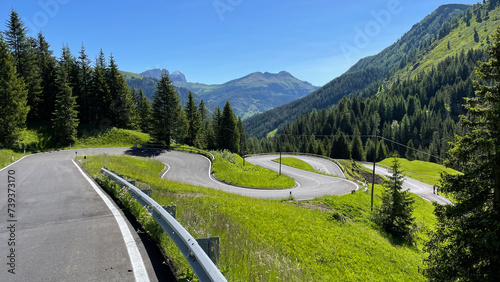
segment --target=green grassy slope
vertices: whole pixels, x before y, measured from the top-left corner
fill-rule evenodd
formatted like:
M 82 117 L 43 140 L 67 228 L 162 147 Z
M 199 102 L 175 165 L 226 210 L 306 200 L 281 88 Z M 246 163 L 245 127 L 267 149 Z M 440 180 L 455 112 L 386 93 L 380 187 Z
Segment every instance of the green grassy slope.
M 283 174 L 279 175 L 278 173 L 262 167 L 256 166 L 250 163 L 246 162 L 243 165 L 243 159 L 236 154 L 232 154 L 227 151 L 222 152 L 211 152 L 215 155 L 216 159 L 213 165 L 213 172 L 215 177 L 220 180 L 230 184 L 243 187 L 265 189 L 281 189 L 290 188 L 295 185 L 295 181 L 291 178 Z
M 421 181 L 430 185 L 434 185 L 438 183 L 440 179 L 440 175 L 442 172 L 446 172 L 450 174 L 458 174 L 459 172 L 450 168 L 446 168 L 445 166 L 433 163 L 416 160 L 410 161 L 406 159 L 398 158 L 398 160 L 405 175 L 416 180 L 421 180 Z M 393 158 L 387 158 L 380 162 L 380 164 L 390 167 L 393 162 Z
M 220 236 L 221 240 L 220 259 L 219 267 L 229 281 L 403 281 L 424 281 L 424 277 L 418 272 L 424 256 L 420 246 L 410 247 L 394 243 L 392 239 L 370 223 L 369 216 L 370 195 L 366 193 L 358 193 L 341 196 L 324 197 L 310 202 L 295 202 L 255 199 L 235 195 L 216 190 L 163 180 L 158 177 L 164 165 L 155 161 L 125 156 L 89 156 L 85 168 L 95 177 L 101 178 L 99 171 L 100 167 L 105 166 L 138 181 L 140 185 L 145 185 L 153 189 L 153 198 L 160 204 L 177 204 L 178 221 L 195 237 Z M 160 233 L 159 240 L 176 267 L 178 276 L 187 271 L 188 265 L 177 249 L 164 233 Z M 432 225 L 432 205 L 416 197 L 417 205 L 415 216 L 423 229 Z M 380 202 L 381 187 L 376 185 L 376 205 Z M 139 221 L 152 226 L 148 219 L 142 216 Z

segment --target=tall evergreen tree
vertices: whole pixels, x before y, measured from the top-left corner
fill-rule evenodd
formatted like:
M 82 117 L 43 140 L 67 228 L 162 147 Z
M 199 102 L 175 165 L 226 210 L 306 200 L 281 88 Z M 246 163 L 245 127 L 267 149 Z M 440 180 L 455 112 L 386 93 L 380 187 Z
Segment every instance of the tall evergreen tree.
M 152 111 L 151 104 L 148 98 L 146 97 L 141 89 L 139 92 L 139 96 L 141 97 L 141 102 L 139 111 L 140 121 L 140 127 L 143 132 L 149 133 L 151 129 L 152 117 Z
M 27 105 L 27 91 L 24 82 L 18 75 L 16 71 L 15 62 L 7 45 L 1 33 L 0 34 L 0 147 L 7 147 L 12 145 L 16 138 L 17 133 L 26 126 L 26 120 L 29 109 Z
M 152 117 L 153 119 L 151 133 L 155 140 L 169 146 L 172 139 L 172 136 L 175 135 L 174 131 L 179 123 L 179 117 L 181 114 L 182 108 L 180 104 L 180 100 L 168 75 L 169 74 L 163 73 L 157 85 L 157 88 L 153 97 L 152 110 Z
M 213 133 L 213 137 L 208 139 L 208 148 L 213 149 L 222 149 L 222 132 L 223 134 L 222 127 L 222 112 L 219 106 L 216 106 L 213 112 L 212 117 L 211 125 Z
M 79 118 L 81 123 L 89 124 L 93 122 L 92 117 L 93 107 L 95 107 L 98 101 L 95 95 L 92 90 L 92 81 L 93 69 L 91 65 L 91 62 L 86 52 L 85 48 L 82 43 L 81 48 L 77 62 L 78 74 L 78 80 L 79 84 L 74 86 L 73 90 L 74 96 L 76 96 L 79 107 Z
M 416 152 L 415 150 L 413 141 L 410 139 L 408 142 L 406 150 L 406 154 L 405 155 L 406 159 L 410 160 L 411 161 L 415 160 L 416 156 Z
M 109 67 L 106 72 L 107 74 L 107 83 L 111 100 L 110 107 L 110 113 L 111 119 L 114 125 L 120 128 L 125 128 L 134 129 L 138 128 L 138 118 L 137 109 L 133 98 L 123 76 L 119 71 L 113 56 L 111 54 L 109 62 Z
M 382 197 L 382 203 L 375 213 L 375 221 L 381 225 L 387 232 L 397 237 L 403 238 L 408 242 L 413 242 L 412 234 L 415 227 L 414 218 L 412 214 L 414 209 L 413 205 L 414 201 L 407 190 L 403 191 L 403 187 L 402 187 L 404 180 L 403 172 L 396 155 L 394 155 L 393 163 L 391 167 L 392 173 L 384 183 L 385 190 Z
M 461 123 L 468 130 L 464 137 L 457 137 L 450 152 L 446 165 L 457 168 L 463 174 L 453 175 L 444 174 L 440 190 L 452 196 L 455 201 L 455 205 L 436 206 L 435 211 L 438 221 L 437 230 L 432 235 L 425 249 L 429 253 L 424 274 L 431 280 L 448 281 L 497 281 L 500 276 L 500 28 L 492 36 L 492 44 L 487 49 L 491 57 L 488 62 L 482 63 L 480 68 L 476 69 L 477 76 L 486 84 L 475 83 L 476 97 L 467 99 L 468 116 L 462 116 Z
M 111 124 L 111 99 L 106 79 L 106 71 L 107 65 L 104 54 L 101 49 L 98 57 L 97 57 L 94 70 L 92 73 L 91 84 L 91 90 L 92 96 L 93 106 L 89 108 L 89 119 L 90 123 L 95 124 Z
M 61 65 L 56 83 L 58 90 L 56 97 L 55 112 L 54 110 L 52 121 L 52 137 L 56 144 L 64 146 L 75 142 L 77 135 L 77 128 L 79 124 L 76 99 L 72 94 L 72 90 L 69 85 L 65 66 Z
M 186 102 L 185 109 L 188 125 L 188 130 L 187 135 L 185 141 L 186 144 L 192 146 L 201 147 L 200 140 L 200 131 L 202 124 L 201 117 L 194 99 L 193 95 L 190 90 L 188 96 L 188 101 Z
M 219 131 L 221 143 L 219 144 L 221 149 L 226 149 L 230 151 L 235 153 L 239 152 L 239 143 L 240 139 L 238 130 L 236 117 L 233 111 L 229 101 L 227 100 L 224 107 L 222 112 L 222 116 L 220 128 L 220 133 Z
M 361 134 L 357 126 L 354 130 L 354 135 L 353 139 L 351 143 L 351 157 L 352 159 L 360 161 L 365 160 L 365 155 L 363 147 L 363 144 L 360 136 Z
M 31 109 L 28 114 L 28 121 L 37 121 L 40 119 L 38 109 L 40 108 L 41 96 L 42 93 L 40 72 L 36 63 L 36 53 L 35 49 L 37 40 L 27 37 L 26 27 L 15 10 L 12 10 L 7 25 L 8 30 L 5 33 L 7 41 L 11 49 L 13 58 L 14 58 L 17 69 L 17 71 L 24 80 L 28 94 L 28 105 Z
M 49 45 L 42 34 L 43 33 L 39 33 L 38 36 L 37 48 L 36 52 L 37 56 L 37 62 L 40 70 L 41 76 L 41 83 L 42 91 L 40 107 L 39 112 L 39 116 L 41 120 L 50 121 L 55 110 L 55 104 L 57 88 L 56 82 L 57 76 L 57 59 L 53 56 L 53 52 L 49 49 Z
M 242 156 L 249 152 L 248 151 L 247 141 L 246 134 L 244 127 L 243 122 L 240 116 L 238 116 L 237 125 L 239 136 L 240 141 L 239 146 L 239 154 Z

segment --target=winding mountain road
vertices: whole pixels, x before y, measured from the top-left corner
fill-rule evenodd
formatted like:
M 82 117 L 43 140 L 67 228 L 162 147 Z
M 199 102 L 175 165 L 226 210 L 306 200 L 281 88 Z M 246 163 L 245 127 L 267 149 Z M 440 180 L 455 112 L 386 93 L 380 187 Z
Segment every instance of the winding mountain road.
M 275 190 L 244 188 L 226 184 L 219 181 L 209 174 L 211 162 L 204 156 L 175 151 L 170 151 L 155 157 L 159 160 L 168 165 L 168 170 L 162 177 L 172 180 L 222 190 L 228 192 L 250 197 L 272 199 L 281 199 L 289 197 L 291 191 L 294 198 L 298 200 L 307 200 L 326 195 L 340 195 L 348 193 L 358 188 L 357 184 L 351 181 L 341 178 L 323 175 L 309 172 L 285 166 L 282 167 L 282 172 L 296 180 L 297 184 L 295 188 Z M 274 155 L 248 157 L 247 161 L 253 164 L 268 168 L 275 171 L 279 171 L 279 164 L 271 161 L 279 156 Z M 334 164 L 326 160 L 318 159 L 315 164 L 331 172 L 341 173 L 340 169 Z
M 409 191 L 420 196 L 421 197 L 431 202 L 436 202 L 442 205 L 453 203 L 448 199 L 439 194 L 433 194 L 433 186 L 426 184 L 410 178 L 406 177 L 406 178 L 403 184 L 403 189 L 409 189 Z M 392 172 L 385 168 L 376 165 L 375 173 L 383 176 L 387 176 L 392 174 Z M 373 165 L 369 164 L 362 164 L 366 167 L 371 170 L 373 169 Z
M 306 172 L 294 168 L 283 166 L 282 172 L 297 180 L 297 187 L 283 190 L 269 190 L 240 188 L 219 182 L 210 175 L 210 161 L 202 156 L 183 152 L 121 148 L 69 150 L 37 154 L 28 156 L 0 170 L 0 187 L 4 192 L 0 194 L 0 244 L 2 281 L 151 281 L 166 280 L 165 275 L 161 273 L 150 258 L 149 250 L 144 245 L 140 235 L 106 193 L 72 160 L 77 155 L 111 154 L 116 155 L 128 154 L 155 158 L 167 164 L 168 170 L 163 176 L 170 179 L 212 188 L 251 197 L 276 199 L 289 197 L 290 191 L 297 200 L 305 200 L 320 196 L 332 194 L 338 195 L 347 193 L 358 188 L 356 184 L 345 179 Z M 247 161 L 278 171 L 278 164 L 270 161 L 276 156 L 249 157 Z M 314 165 L 331 173 L 336 169 L 318 160 Z

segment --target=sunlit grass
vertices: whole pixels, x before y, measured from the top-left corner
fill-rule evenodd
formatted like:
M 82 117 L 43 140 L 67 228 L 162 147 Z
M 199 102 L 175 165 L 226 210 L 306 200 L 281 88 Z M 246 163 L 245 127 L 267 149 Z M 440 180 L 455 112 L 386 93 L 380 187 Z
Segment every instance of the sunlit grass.
M 232 154 L 226 151 L 227 152 L 213 152 L 217 159 L 213 163 L 213 172 L 215 177 L 223 182 L 242 187 L 265 189 L 281 189 L 290 188 L 295 185 L 295 181 L 287 175 L 282 174 L 280 175 L 276 172 L 247 162 L 243 163 L 244 161 L 241 157 L 236 154 Z
M 420 161 L 418 160 L 410 161 L 406 159 L 399 158 L 398 160 L 401 166 L 404 175 L 411 178 L 422 182 L 430 185 L 434 185 L 438 183 L 441 177 L 440 175 L 442 172 L 446 172 L 450 174 L 458 174 L 459 172 L 450 168 L 446 168 L 445 166 L 429 162 Z M 392 165 L 394 158 L 388 158 L 380 162 L 380 164 L 391 167 Z
M 196 238 L 220 236 L 221 243 L 219 267 L 229 281 L 422 281 L 426 280 L 418 271 L 424 256 L 420 246 L 412 247 L 392 243 L 390 238 L 370 222 L 370 193 L 361 192 L 340 196 L 323 197 L 309 202 L 297 202 L 257 199 L 249 198 L 216 190 L 160 179 L 159 175 L 164 165 L 153 160 L 127 156 L 88 156 L 85 168 L 95 177 L 102 179 L 98 169 L 103 165 L 138 182 L 140 186 L 153 188 L 153 198 L 162 205 L 177 204 L 177 219 Z M 138 212 L 139 221 L 148 226 L 149 232 L 156 236 L 177 269 L 177 274 L 185 273 L 189 266 L 175 246 L 164 232 L 159 232 L 144 211 Z M 423 200 L 417 200 L 415 215 L 418 222 L 425 222 L 424 227 L 432 225 L 432 205 Z M 382 186 L 376 185 L 375 206 L 379 205 Z
M 311 172 L 318 173 L 318 171 L 314 169 L 311 165 L 306 162 L 296 158 L 290 157 L 283 157 L 281 158 L 281 162 L 284 166 L 285 165 L 299 169 Z M 272 161 L 279 162 L 280 162 L 280 158 L 277 158 Z
M 3 149 L 1 150 L 0 151 L 0 168 L 2 168 L 17 160 L 23 156 L 25 155 L 21 153 L 17 153 L 11 150 L 7 150 Z

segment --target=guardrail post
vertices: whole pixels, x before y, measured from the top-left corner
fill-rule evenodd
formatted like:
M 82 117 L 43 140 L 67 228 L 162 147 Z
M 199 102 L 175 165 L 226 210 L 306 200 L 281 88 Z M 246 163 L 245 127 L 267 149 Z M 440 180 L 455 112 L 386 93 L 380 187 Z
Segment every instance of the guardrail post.
M 212 261 L 213 263 L 217 265 L 219 261 L 220 237 L 210 237 L 212 238 L 208 238 L 196 239 L 196 240 L 200 246 L 202 248 Z
M 162 206 L 165 210 L 166 211 L 174 218 L 176 218 L 176 205 L 172 205 L 174 206 Z

